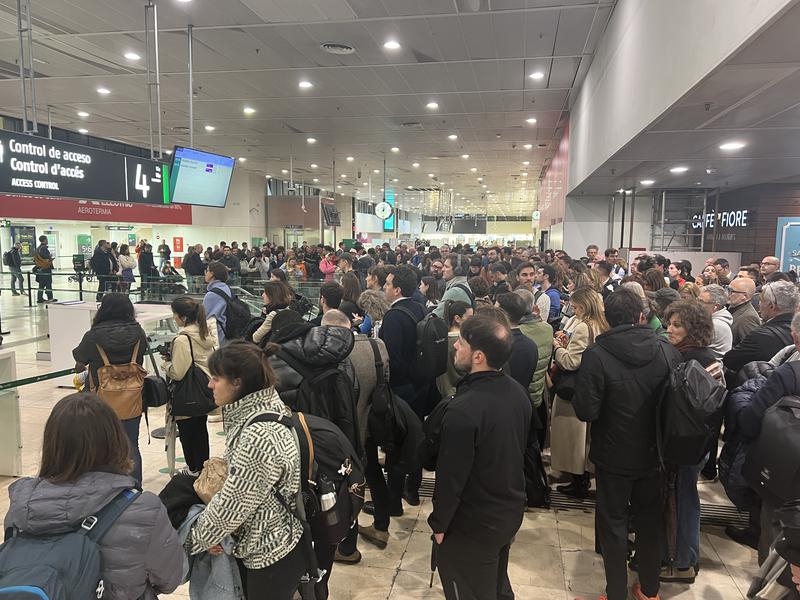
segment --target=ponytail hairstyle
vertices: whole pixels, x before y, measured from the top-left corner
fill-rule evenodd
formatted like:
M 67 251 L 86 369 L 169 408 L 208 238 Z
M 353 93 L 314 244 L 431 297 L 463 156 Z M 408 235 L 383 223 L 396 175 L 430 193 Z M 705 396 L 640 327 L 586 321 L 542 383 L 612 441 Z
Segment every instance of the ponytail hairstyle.
M 463 319 L 468 309 L 472 308 L 471 305 L 461 301 L 448 300 L 444 304 L 443 315 L 444 321 L 448 324 L 448 328 L 452 329 L 456 325 L 455 321 L 455 317 L 460 317 Z
M 269 360 L 280 348 L 277 344 L 267 344 L 265 350 L 250 342 L 240 340 L 229 343 L 217 350 L 209 357 L 208 368 L 212 376 L 233 380 L 239 379 L 241 383 L 237 400 L 261 390 L 267 389 L 275 386 L 277 382 L 276 376 Z
M 173 312 L 185 320 L 186 325 L 198 324 L 200 337 L 204 341 L 209 335 L 205 309 L 202 303 L 189 296 L 181 296 L 174 299 L 171 304 L 171 308 Z

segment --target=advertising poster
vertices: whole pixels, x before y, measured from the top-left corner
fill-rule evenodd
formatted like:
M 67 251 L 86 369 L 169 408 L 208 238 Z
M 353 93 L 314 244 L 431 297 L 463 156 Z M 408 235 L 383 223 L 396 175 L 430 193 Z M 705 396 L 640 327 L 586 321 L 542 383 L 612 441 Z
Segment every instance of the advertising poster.
M 12 244 L 16 244 L 18 241 L 21 245 L 21 253 L 23 260 L 33 261 L 32 260 L 38 245 L 36 238 L 35 228 L 28 226 L 11 226 L 11 238 Z
M 180 253 L 184 252 L 184 237 L 173 237 L 173 244 L 172 251 L 175 253 Z
M 776 238 L 776 250 L 775 254 L 780 260 L 781 265 L 780 270 L 786 272 L 790 270 L 800 271 L 800 218 L 796 217 L 782 217 L 778 219 Z

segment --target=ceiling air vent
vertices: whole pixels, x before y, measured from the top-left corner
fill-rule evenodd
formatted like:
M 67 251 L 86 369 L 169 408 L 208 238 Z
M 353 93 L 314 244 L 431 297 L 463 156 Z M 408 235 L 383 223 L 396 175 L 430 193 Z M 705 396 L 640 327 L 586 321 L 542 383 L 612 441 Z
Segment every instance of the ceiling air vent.
M 417 129 L 423 129 L 422 123 L 418 122 L 404 122 L 400 124 L 402 128 Z
M 331 42 L 327 42 L 320 45 L 325 52 L 336 55 L 346 55 L 353 54 L 355 51 L 354 47 L 346 44 L 340 43 Z

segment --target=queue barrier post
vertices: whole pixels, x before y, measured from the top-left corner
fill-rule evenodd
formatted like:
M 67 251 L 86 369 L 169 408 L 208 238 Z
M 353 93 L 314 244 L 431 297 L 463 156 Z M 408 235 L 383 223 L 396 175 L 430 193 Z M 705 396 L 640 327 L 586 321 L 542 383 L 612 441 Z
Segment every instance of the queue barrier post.
M 32 308 L 33 306 L 33 291 L 31 281 L 31 272 L 29 271 L 25 274 L 27 275 L 28 297 L 28 306 Z

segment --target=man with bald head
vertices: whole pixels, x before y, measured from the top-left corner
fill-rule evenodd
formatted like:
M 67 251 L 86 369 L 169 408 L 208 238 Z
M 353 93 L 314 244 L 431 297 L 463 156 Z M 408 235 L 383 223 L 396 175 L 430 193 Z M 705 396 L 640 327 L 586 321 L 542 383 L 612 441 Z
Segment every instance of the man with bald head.
M 773 256 L 767 256 L 762 259 L 760 266 L 760 270 L 762 281 L 766 281 L 767 277 L 773 273 L 777 272 L 780 267 L 780 261 L 777 257 Z
M 758 313 L 751 302 L 756 290 L 755 282 L 750 277 L 738 277 L 729 284 L 729 311 L 734 319 L 731 327 L 733 335 L 733 345 L 735 346 L 762 323 Z

